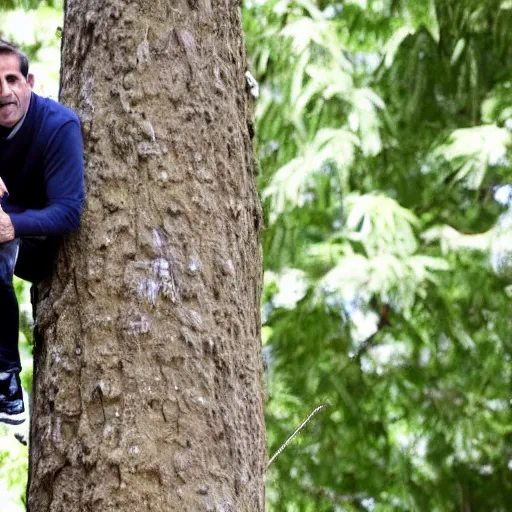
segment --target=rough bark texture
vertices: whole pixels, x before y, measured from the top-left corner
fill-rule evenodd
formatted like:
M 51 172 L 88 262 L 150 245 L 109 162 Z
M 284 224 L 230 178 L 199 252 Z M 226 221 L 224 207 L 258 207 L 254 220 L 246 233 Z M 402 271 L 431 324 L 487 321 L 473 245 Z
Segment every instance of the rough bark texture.
M 249 104 L 244 85 L 245 55 L 239 4 L 206 0 L 140 0 L 136 3 L 117 0 L 67 1 L 63 48 L 62 100 L 79 113 L 84 127 L 88 200 L 81 231 L 64 242 L 50 288 L 39 287 L 33 421 L 31 433 L 29 503 L 30 512 L 262 511 L 265 443 L 262 401 L 259 303 L 261 278 L 261 260 L 258 236 L 261 216 L 254 180 L 254 165 L 249 129 Z

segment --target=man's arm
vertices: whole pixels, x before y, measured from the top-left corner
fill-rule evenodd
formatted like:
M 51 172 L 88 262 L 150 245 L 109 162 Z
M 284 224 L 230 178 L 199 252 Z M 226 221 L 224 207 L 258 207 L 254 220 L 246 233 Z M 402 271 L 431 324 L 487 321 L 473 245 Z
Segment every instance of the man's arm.
M 47 204 L 43 209 L 28 209 L 19 213 L 9 213 L 10 220 L 14 229 L 14 237 L 27 236 L 38 236 L 61 235 L 78 229 L 85 195 L 83 161 L 83 146 L 81 133 L 78 121 L 70 121 L 60 127 L 49 142 L 44 154 L 44 185 L 46 190 Z M 0 241 L 3 224 L 8 232 L 7 223 L 0 212 Z

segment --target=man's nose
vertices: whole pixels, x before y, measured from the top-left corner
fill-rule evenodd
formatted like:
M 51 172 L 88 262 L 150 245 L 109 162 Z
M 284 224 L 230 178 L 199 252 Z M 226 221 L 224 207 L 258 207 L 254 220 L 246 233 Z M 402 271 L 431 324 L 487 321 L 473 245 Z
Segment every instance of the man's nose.
M 0 97 L 6 97 L 10 95 L 11 94 L 11 90 L 9 84 L 6 80 L 0 79 Z

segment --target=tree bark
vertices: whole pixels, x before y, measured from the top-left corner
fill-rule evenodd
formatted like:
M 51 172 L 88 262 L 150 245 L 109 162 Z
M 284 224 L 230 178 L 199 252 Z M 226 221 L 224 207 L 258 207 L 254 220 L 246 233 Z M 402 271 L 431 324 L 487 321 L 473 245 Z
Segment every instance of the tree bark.
M 141 0 L 134 2 L 115 0 L 67 1 L 65 16 L 61 100 L 78 112 L 83 123 L 88 197 L 80 233 L 65 239 L 49 289 L 40 286 L 37 307 L 33 415 L 31 433 L 28 509 L 33 512 L 264 511 L 263 481 L 266 456 L 261 382 L 260 315 L 261 262 L 259 239 L 261 216 L 254 177 L 255 167 L 249 131 L 250 107 L 244 81 L 246 65 L 239 4 L 230 1 L 212 5 L 209 0 Z

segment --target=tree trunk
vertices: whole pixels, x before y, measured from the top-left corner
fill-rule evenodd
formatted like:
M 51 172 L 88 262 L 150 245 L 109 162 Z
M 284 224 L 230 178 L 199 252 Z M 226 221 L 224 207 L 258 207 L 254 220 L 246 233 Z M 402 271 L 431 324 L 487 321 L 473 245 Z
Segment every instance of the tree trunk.
M 62 100 L 80 114 L 84 128 L 88 198 L 81 231 L 64 242 L 50 288 L 39 292 L 28 503 L 31 512 L 264 511 L 263 481 L 266 457 L 261 384 L 260 315 L 261 262 L 259 241 L 260 209 L 255 186 L 253 154 L 249 132 L 250 112 L 244 81 L 246 66 L 239 4 L 232 2 L 213 5 L 207 0 L 67 1 L 63 47 Z

